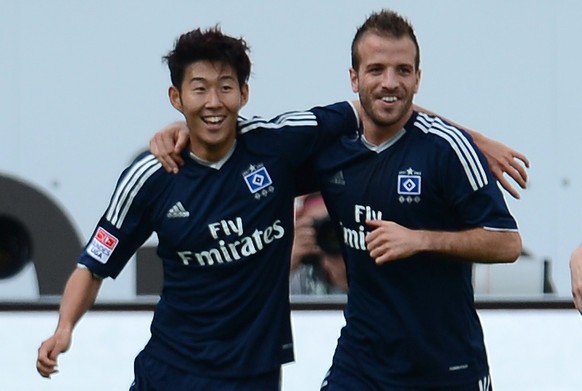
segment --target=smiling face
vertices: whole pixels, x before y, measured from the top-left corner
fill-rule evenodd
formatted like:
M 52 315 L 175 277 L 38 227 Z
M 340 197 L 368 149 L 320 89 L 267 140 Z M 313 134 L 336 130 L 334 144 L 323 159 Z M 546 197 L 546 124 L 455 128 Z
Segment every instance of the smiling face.
M 170 100 L 173 106 L 184 115 L 190 134 L 191 150 L 197 157 L 210 161 L 216 161 L 224 157 L 233 144 L 236 137 L 236 122 L 240 110 L 246 103 L 248 99 L 248 84 L 240 86 L 236 73 L 231 66 L 219 62 L 197 61 L 186 67 L 183 80 L 180 89 L 171 86 L 169 92 Z
M 350 69 L 350 74 L 353 91 L 358 93 L 363 108 L 366 115 L 362 119 L 364 126 L 364 133 L 369 141 L 375 144 L 379 144 L 391 137 L 402 128 L 412 114 L 412 103 L 414 95 L 417 91 L 420 83 L 420 70 L 415 66 L 417 53 L 416 47 L 413 41 L 407 36 L 396 38 L 368 31 L 361 37 L 357 47 L 358 54 L 360 61 L 357 69 Z

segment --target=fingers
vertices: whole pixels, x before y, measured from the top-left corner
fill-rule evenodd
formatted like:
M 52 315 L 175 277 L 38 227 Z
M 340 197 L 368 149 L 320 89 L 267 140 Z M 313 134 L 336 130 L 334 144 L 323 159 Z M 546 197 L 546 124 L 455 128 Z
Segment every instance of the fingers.
M 169 173 L 173 173 L 174 174 L 178 173 L 179 169 L 178 165 L 171 156 L 172 155 L 164 155 L 166 156 L 162 156 L 158 157 L 158 159 L 162 165 L 165 170 Z
M 526 168 L 529 168 L 529 161 L 523 156 L 524 160 L 520 159 L 522 162 L 521 164 L 518 160 L 517 161 L 514 154 L 514 159 L 509 160 L 509 168 L 505 171 L 519 184 L 522 189 L 526 188 L 528 176 Z
M 188 145 L 189 141 L 189 134 L 186 132 L 180 132 L 176 141 L 176 144 L 174 148 L 174 153 L 180 156 L 180 152 Z
M 383 225 L 384 223 L 384 221 L 380 220 L 366 220 L 366 224 L 373 228 L 377 228 Z
M 492 172 L 502 187 L 515 199 L 520 199 L 520 194 L 507 179 L 504 174 L 505 173 L 517 183 L 522 189 L 526 189 L 527 185 L 528 175 L 526 169 L 530 164 L 528 159 L 523 155 L 512 150 L 509 157 L 508 155 L 504 160 L 499 161 L 497 165 L 491 167 Z
M 514 198 L 516 199 L 520 199 L 520 195 L 518 191 L 511 185 L 503 175 L 502 173 L 498 176 L 496 176 L 498 181 L 503 188 Z
M 523 154 L 513 150 L 511 152 L 513 156 L 513 160 L 517 159 L 521 161 L 525 166 L 526 168 L 530 168 L 530 162 L 528 158 Z
M 184 161 L 179 153 L 173 152 L 165 159 L 167 165 L 171 168 L 171 173 L 177 174 L 179 170 L 179 166 L 180 168 L 184 163 Z
M 182 157 L 180 152 L 185 148 L 188 143 L 189 139 L 187 130 L 184 130 L 185 124 L 178 122 L 169 125 L 154 135 L 149 144 L 150 150 L 155 157 L 159 160 L 166 171 L 172 173 L 177 173 L 180 166 L 184 164 Z
M 150 140 L 149 147 L 152 154 L 159 160 L 166 171 L 170 173 L 175 173 L 178 171 L 178 167 L 177 163 L 173 160 L 171 156 L 173 149 L 173 144 L 168 148 L 167 144 L 165 144 L 164 139 L 161 135 L 157 134 Z
M 53 374 L 58 373 L 57 366 L 57 361 L 56 356 L 53 358 L 50 357 L 49 352 L 46 347 L 46 343 L 43 343 L 38 350 L 38 356 L 36 366 L 37 370 L 42 377 L 49 378 Z
M 40 375 L 45 378 L 49 378 L 50 380 L 51 375 L 58 374 L 57 363 L 53 362 L 37 360 L 37 370 Z
M 386 248 L 384 248 L 385 243 L 381 238 L 382 232 L 379 228 L 383 225 L 383 222 L 379 220 L 366 220 L 366 224 L 373 230 L 366 234 L 366 247 L 368 251 L 371 258 L 378 264 L 386 262 L 386 258 L 388 257 Z

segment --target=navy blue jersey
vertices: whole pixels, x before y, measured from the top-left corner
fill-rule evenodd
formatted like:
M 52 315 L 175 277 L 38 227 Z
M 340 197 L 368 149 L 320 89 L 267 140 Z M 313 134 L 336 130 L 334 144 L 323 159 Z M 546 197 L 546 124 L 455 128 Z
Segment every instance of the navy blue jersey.
M 293 359 L 288 296 L 289 264 L 293 234 L 293 212 L 297 169 L 334 139 L 357 128 L 357 117 L 351 104 L 344 102 L 334 105 L 281 115 L 269 121 L 259 118 L 240 121 L 235 145 L 221 162 L 209 165 L 187 156 L 185 164 L 177 175 L 167 173 L 150 153 L 143 153 L 122 173 L 107 210 L 101 219 L 79 262 L 101 277 L 116 277 L 136 250 L 155 231 L 159 242 L 157 252 L 163 262 L 164 280 L 162 295 L 156 307 L 151 327 L 152 337 L 145 348 L 149 353 L 172 366 L 205 376 L 240 377 L 270 372 Z
M 385 384 L 416 386 L 443 386 L 476 382 L 489 373 L 481 325 L 475 310 L 472 284 L 472 264 L 448 258 L 444 255 L 424 253 L 378 266 L 366 251 L 365 236 L 370 229 L 365 223 L 366 219 L 390 220 L 409 228 L 448 231 L 456 231 L 479 227 L 495 230 L 517 231 L 517 227 L 484 157 L 466 133 L 445 123 L 440 118 L 415 113 L 401 131 L 381 146 L 373 147 L 361 137 L 344 137 L 325 150 L 317 161 L 318 176 L 328 210 L 343 240 L 349 285 L 348 302 L 345 310 L 346 324 L 342 331 L 333 364 L 376 379 Z

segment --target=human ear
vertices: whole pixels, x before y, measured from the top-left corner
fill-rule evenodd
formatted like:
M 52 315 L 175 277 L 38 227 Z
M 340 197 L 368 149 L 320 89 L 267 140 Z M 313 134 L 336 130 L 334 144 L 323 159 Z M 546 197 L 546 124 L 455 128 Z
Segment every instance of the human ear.
M 249 99 L 250 89 L 248 83 L 245 83 L 241 88 L 241 107 L 242 107 L 246 105 Z
M 350 68 L 349 72 L 350 76 L 351 86 L 352 86 L 352 90 L 354 93 L 358 93 L 359 89 L 358 77 L 356 69 Z
M 182 113 L 183 113 L 183 108 L 180 95 L 180 92 L 174 85 L 170 86 L 168 92 L 169 98 L 171 103 L 174 108 Z
M 414 90 L 415 95 L 418 91 L 420 86 L 421 74 L 421 70 L 419 69 L 416 74 L 416 82 Z

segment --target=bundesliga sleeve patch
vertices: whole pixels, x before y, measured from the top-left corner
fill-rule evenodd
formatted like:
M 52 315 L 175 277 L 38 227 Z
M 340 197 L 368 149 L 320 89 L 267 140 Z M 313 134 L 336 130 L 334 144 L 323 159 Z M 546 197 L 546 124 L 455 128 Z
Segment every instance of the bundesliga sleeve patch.
M 119 241 L 117 238 L 104 229 L 100 227 L 98 227 L 97 231 L 91 241 L 87 249 L 88 254 L 93 258 L 102 263 L 106 263 L 109 258 L 117 245 Z

